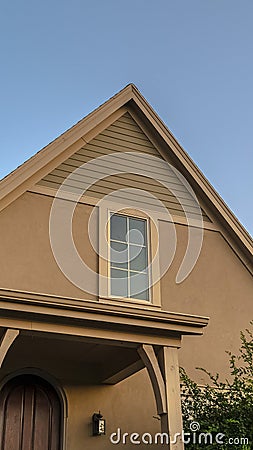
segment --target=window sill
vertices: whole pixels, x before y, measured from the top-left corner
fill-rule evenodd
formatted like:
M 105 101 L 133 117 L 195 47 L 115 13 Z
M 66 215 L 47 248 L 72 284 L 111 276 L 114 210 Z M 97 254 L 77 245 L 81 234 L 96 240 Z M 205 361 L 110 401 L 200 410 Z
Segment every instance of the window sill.
M 133 298 L 129 298 L 109 297 L 104 297 L 100 296 L 99 298 L 99 302 L 104 303 L 111 305 L 119 305 L 119 304 L 123 306 L 128 307 L 140 309 L 161 310 L 161 305 L 156 305 L 150 302 L 151 301 L 137 299 Z

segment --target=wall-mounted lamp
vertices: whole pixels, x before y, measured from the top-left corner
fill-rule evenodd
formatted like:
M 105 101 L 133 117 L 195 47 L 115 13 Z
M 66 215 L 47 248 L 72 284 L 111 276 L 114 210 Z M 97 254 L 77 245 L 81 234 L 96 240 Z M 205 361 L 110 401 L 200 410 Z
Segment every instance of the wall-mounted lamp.
M 99 410 L 99 413 L 94 413 L 92 417 L 93 429 L 93 436 L 104 435 L 105 435 L 105 421 Z

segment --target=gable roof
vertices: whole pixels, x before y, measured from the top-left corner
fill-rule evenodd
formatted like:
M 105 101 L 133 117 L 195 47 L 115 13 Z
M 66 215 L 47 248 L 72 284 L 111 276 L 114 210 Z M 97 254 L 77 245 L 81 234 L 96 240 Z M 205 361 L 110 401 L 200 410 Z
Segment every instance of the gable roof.
M 253 241 L 250 236 L 196 165 L 180 145 L 153 109 L 133 84 L 129 84 L 118 93 L 53 141 L 0 181 L 0 210 L 6 207 L 63 161 L 79 149 L 82 144 L 87 143 L 103 129 L 108 121 L 116 120 L 119 110 L 131 111 L 134 118 L 141 123 L 142 128 L 157 145 L 162 157 L 166 160 L 173 161 L 176 168 L 180 170 L 196 192 L 213 212 L 215 217 L 225 230 L 228 243 L 236 243 L 245 265 L 252 270 Z

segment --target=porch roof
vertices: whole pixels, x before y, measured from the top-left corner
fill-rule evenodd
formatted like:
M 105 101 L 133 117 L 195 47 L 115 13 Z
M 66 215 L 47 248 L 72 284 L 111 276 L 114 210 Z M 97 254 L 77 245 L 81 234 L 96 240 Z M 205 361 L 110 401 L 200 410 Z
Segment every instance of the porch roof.
M 32 337 L 37 339 L 37 343 L 44 352 L 49 348 L 59 349 L 62 344 L 66 350 L 66 358 L 73 359 L 73 351 L 81 354 L 83 364 L 90 368 L 90 372 L 97 382 L 116 383 L 135 373 L 144 367 L 143 361 L 139 358 L 138 349 L 143 345 L 151 345 L 158 350 L 162 347 L 180 348 L 182 335 L 203 335 L 203 329 L 208 323 L 208 318 L 197 316 L 164 311 L 156 307 L 139 308 L 117 304 L 112 305 L 105 302 L 62 298 L 37 294 L 5 290 L 1 289 L 0 294 L 0 308 L 1 312 L 0 333 L 5 357 L 10 348 L 10 354 L 14 351 L 16 346 L 21 347 L 26 345 Z M 19 332 L 17 339 L 6 340 L 6 329 L 12 333 Z M 78 354 L 76 354 L 76 361 L 78 361 Z M 50 346 L 47 345 L 50 338 Z M 57 359 L 57 351 L 55 353 Z

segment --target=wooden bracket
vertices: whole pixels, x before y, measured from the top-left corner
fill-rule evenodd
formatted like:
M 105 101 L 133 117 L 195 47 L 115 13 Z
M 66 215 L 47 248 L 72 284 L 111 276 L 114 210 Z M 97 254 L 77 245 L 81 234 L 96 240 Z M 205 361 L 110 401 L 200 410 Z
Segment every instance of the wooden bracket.
M 157 356 L 152 345 L 143 344 L 138 349 L 139 354 L 148 371 L 150 379 L 152 384 L 157 406 L 157 411 L 161 418 L 161 432 L 167 434 L 169 437 L 169 441 L 168 448 L 171 450 L 184 450 L 182 417 L 181 406 L 180 383 L 178 360 L 178 349 L 171 347 L 162 347 L 158 355 Z
M 164 380 L 158 362 L 154 349 L 152 345 L 143 344 L 138 348 L 138 352 L 140 356 L 148 371 L 149 375 L 153 388 L 155 396 L 157 408 L 157 411 L 159 415 L 168 413 L 167 412 L 166 393 Z
M 11 346 L 19 334 L 19 330 L 11 329 L 7 329 L 4 334 L 1 340 L 0 345 L 0 368 L 1 368 L 7 353 L 9 350 Z

